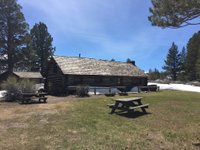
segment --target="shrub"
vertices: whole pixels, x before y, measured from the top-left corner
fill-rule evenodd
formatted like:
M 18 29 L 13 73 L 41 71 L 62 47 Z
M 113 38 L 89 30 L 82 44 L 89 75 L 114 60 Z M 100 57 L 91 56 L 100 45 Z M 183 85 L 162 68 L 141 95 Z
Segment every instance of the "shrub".
M 4 100 L 9 101 L 16 101 L 19 97 L 21 93 L 21 92 L 25 92 L 28 93 L 36 91 L 34 89 L 34 83 L 28 80 L 22 80 L 18 82 L 16 78 L 14 77 L 10 77 L 5 81 L 3 82 L 1 86 L 2 88 L 3 89 L 7 91 L 5 97 L 6 99 Z
M 36 89 L 35 88 L 35 83 L 27 79 L 23 80 L 22 80 L 18 82 L 19 86 L 19 90 L 24 93 L 34 93 Z
M 90 88 L 86 85 L 80 85 L 76 87 L 76 95 L 79 97 L 81 97 L 90 96 L 88 95 L 89 89 Z
M 116 96 L 115 95 L 115 93 L 106 93 L 105 96 L 110 97 Z
M 17 82 L 16 78 L 12 77 L 10 77 L 6 80 L 8 81 L 4 81 L 1 86 L 2 88 L 3 89 L 7 91 L 6 94 L 5 100 L 8 101 L 14 101 L 16 99 L 16 95 L 18 95 L 19 91 L 19 84 Z
M 128 93 L 126 92 L 120 92 L 119 95 L 122 96 L 128 96 Z

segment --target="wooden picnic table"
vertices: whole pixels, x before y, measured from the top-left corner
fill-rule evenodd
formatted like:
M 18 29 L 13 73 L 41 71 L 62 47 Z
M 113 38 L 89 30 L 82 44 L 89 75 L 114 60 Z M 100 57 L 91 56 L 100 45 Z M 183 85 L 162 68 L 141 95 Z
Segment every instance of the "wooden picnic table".
M 118 99 L 114 99 L 115 103 L 113 104 L 108 104 L 108 105 L 112 110 L 111 109 L 111 114 L 114 113 L 116 109 L 123 110 L 121 111 L 126 111 L 131 112 L 129 111 L 134 111 L 134 109 L 141 108 L 141 110 L 145 113 L 147 113 L 145 109 L 148 108 L 149 104 L 142 104 L 142 102 L 141 102 L 143 98 L 144 97 L 133 97 L 129 98 L 124 98 Z
M 46 98 L 47 93 L 21 93 L 21 98 L 20 98 L 22 103 L 27 102 L 27 103 L 31 101 L 31 99 L 32 101 L 34 97 L 36 99 L 40 102 L 42 99 L 44 103 L 46 103 L 47 97 Z

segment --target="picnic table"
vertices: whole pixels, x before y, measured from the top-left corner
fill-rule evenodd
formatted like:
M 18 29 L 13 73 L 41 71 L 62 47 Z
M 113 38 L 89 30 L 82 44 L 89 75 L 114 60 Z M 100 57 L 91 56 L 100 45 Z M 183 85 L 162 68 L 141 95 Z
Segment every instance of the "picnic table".
M 132 97 L 130 98 L 124 98 L 118 99 L 114 99 L 115 103 L 113 104 L 108 104 L 108 105 L 112 110 L 111 109 L 111 114 L 115 112 L 116 108 L 117 109 L 124 111 L 129 111 L 127 112 L 133 111 L 138 108 L 142 108 L 140 109 L 145 113 L 147 113 L 145 109 L 148 108 L 149 104 L 142 104 L 142 102 L 141 102 L 143 98 L 144 97 Z
M 47 93 L 21 93 L 20 101 L 23 103 L 26 102 L 27 103 L 31 101 L 32 100 L 38 100 L 40 102 L 42 99 L 44 103 L 46 103 L 47 97 L 46 98 Z

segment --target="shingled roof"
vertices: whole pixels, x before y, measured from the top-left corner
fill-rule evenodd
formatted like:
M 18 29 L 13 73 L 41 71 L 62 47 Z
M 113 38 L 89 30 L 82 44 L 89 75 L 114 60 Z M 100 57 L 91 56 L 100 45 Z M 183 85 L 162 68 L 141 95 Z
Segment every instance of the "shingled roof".
M 94 75 L 113 76 L 128 76 L 143 77 L 147 77 L 145 73 L 141 70 L 132 64 L 130 63 L 119 62 L 113 61 L 103 60 L 99 60 L 91 58 L 75 57 L 57 56 L 53 56 L 53 57 L 55 61 L 58 65 L 64 74 L 83 75 Z
M 21 78 L 35 78 L 35 79 L 39 78 L 43 78 L 40 72 L 13 72 L 14 74 Z

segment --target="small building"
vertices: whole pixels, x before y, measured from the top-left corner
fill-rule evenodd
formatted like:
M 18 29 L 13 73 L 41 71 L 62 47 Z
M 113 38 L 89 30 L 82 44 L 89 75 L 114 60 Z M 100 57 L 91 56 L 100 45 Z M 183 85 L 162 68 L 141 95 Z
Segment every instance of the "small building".
M 67 94 L 69 87 L 74 87 L 80 85 L 84 85 L 102 87 L 124 87 L 131 88 L 135 86 L 147 86 L 147 75 L 141 70 L 133 64 L 131 63 L 120 62 L 104 60 L 100 60 L 89 58 L 75 57 L 57 56 L 53 56 L 50 61 L 48 65 L 46 77 L 47 84 L 46 87 L 49 94 L 56 95 Z
M 37 84 L 41 83 L 43 82 L 43 78 L 40 72 L 14 72 L 10 73 L 7 71 L 1 74 L 0 75 L 0 82 L 1 84 L 4 80 L 5 81 L 10 77 L 16 77 L 17 80 L 20 80 L 27 79 Z

